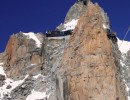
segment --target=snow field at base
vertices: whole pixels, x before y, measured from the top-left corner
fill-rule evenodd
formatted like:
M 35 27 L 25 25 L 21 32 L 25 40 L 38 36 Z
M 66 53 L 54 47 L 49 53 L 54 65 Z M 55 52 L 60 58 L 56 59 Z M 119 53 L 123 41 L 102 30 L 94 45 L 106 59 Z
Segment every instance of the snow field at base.
M 11 80 L 13 79 L 6 78 L 6 80 L 4 82 L 6 83 L 1 87 L 0 88 L 0 99 L 2 99 L 6 93 L 11 99 L 10 95 L 11 91 L 24 82 L 25 80 L 28 76 L 27 74 L 26 76 L 23 80 L 15 81 Z M 3 71 L 3 66 L 2 68 L 3 63 L 0 63 L 0 73 L 1 75 L 5 75 L 5 78 L 6 76 L 4 69 Z M 7 85 L 8 87 L 10 84 L 11 88 L 9 89 L 7 89 Z
M 44 99 L 47 100 L 45 99 L 49 96 L 45 94 L 47 93 L 45 92 L 41 92 L 33 90 L 32 89 L 30 96 L 29 94 L 26 98 L 26 100 L 35 100 Z M 37 79 L 41 77 L 42 79 L 42 80 L 46 81 L 47 80 L 47 76 L 43 76 L 42 74 L 38 74 L 38 75 L 33 76 L 33 78 Z
M 6 78 L 5 83 L 1 88 L 0 86 L 0 98 L 3 98 L 5 94 L 9 95 L 9 96 L 11 99 L 10 95 L 11 91 L 17 87 L 18 86 L 22 84 L 28 76 L 27 74 L 26 76 L 23 80 L 15 81 L 11 80 L 13 79 Z M 11 88 L 9 89 L 7 89 L 7 85 L 8 87 L 10 84 Z
M 28 77 L 28 76 L 27 74 L 23 80 L 15 81 L 11 80 L 13 79 L 6 78 L 5 82 L 4 80 L 5 84 L 1 87 L 0 88 L 0 100 L 5 96 L 3 95 L 6 95 L 7 94 L 9 98 L 11 98 L 10 94 L 12 90 L 19 86 L 20 85 L 24 83 L 25 79 L 29 78 Z M 40 92 L 33 90 L 32 90 L 30 95 L 27 96 L 26 100 L 33 100 L 44 99 L 48 97 L 48 95 L 46 95 L 46 92 Z M 4 71 L 2 66 L 3 64 L 4 63 L 0 63 L 0 73 L 1 75 L 5 75 L 6 77 L 5 71 Z M 38 79 L 36 78 L 42 77 L 43 80 L 46 80 L 47 78 L 47 77 L 40 74 L 39 74 L 35 76 L 32 77 L 36 79 Z M 7 86 L 11 86 L 11 88 L 9 89 L 7 89 Z
M 47 97 L 46 93 L 44 92 L 40 92 L 33 90 L 32 90 L 30 95 L 27 96 L 26 100 L 37 100 L 42 99 Z
M 23 33 L 23 35 L 29 36 L 29 38 L 34 40 L 36 43 L 37 47 L 39 47 L 40 48 L 42 43 L 40 42 L 35 34 L 36 33 L 30 32 L 28 33 Z
M 71 30 L 75 29 L 75 28 L 78 22 L 78 18 L 77 20 L 73 19 L 73 20 L 65 24 L 64 25 L 65 30 L 62 31 Z

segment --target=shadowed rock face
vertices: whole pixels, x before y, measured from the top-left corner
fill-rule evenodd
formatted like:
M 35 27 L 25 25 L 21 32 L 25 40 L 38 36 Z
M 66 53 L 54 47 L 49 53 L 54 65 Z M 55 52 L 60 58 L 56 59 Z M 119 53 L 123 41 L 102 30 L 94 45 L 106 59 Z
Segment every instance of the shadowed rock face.
M 56 73 L 57 75 L 56 83 L 57 87 L 56 91 L 58 99 L 56 100 L 127 100 L 125 94 L 123 86 L 122 87 L 121 82 L 119 79 L 119 75 L 116 73 L 119 73 L 118 67 L 115 62 L 115 58 L 112 52 L 111 44 L 107 37 L 105 30 L 103 28 L 103 22 L 102 11 L 98 5 L 95 5 L 91 3 L 89 3 L 87 9 L 87 10 L 84 15 L 80 17 L 78 24 L 69 40 L 69 42 L 64 52 L 59 68 Z

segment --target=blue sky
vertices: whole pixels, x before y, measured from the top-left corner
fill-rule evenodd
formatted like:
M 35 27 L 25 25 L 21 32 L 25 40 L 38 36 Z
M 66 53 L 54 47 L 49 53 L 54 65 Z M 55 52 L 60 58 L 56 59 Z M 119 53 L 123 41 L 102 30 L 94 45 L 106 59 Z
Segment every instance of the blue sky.
M 41 32 L 45 33 L 46 30 L 50 30 L 55 29 L 56 25 L 57 26 L 64 21 L 65 16 L 67 12 L 71 6 L 77 0 L 0 0 L 0 52 L 4 51 L 6 45 L 11 34 L 19 32 L 19 31 L 28 32 L 32 31 L 38 33 L 36 32 Z M 119 38 L 122 38 L 124 35 L 128 27 L 129 25 L 130 27 L 130 8 L 129 3 L 130 5 L 130 0 L 93 0 L 94 2 L 98 2 L 103 9 L 107 12 L 109 17 L 110 17 L 111 27 L 113 30 L 117 32 Z M 126 39 L 130 41 L 130 33 L 129 33 Z

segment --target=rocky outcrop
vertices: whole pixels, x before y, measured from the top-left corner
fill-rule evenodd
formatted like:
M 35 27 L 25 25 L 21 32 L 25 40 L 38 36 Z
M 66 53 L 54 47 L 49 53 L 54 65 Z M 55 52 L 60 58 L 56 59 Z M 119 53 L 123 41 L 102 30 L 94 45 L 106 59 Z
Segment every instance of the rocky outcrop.
M 44 48 L 40 47 L 42 48 L 37 47 L 35 41 L 33 39 L 29 39 L 29 37 L 25 35 L 21 32 L 11 36 L 6 47 L 5 52 L 4 61 L 5 67 L 4 67 L 7 73 L 7 77 L 10 77 L 16 79 L 14 78 L 21 77 L 27 74 L 31 74 L 33 72 L 41 69 L 42 63 L 42 49 Z M 42 34 L 37 34 L 37 37 L 39 37 L 42 44 L 44 38 Z M 36 67 L 37 65 L 37 69 Z
M 34 92 L 31 91 L 35 91 L 37 93 L 44 93 L 46 90 L 46 76 L 41 75 L 42 71 L 45 73 L 43 69 L 43 63 L 45 63 L 45 58 L 43 58 L 45 54 L 44 50 L 45 42 L 45 37 L 43 34 L 39 33 L 35 34 L 31 32 L 30 33 L 26 33 L 20 32 L 16 34 L 14 34 L 12 35 L 9 40 L 4 53 L 0 54 L 0 64 L 2 64 L 0 67 L 2 67 L 4 68 L 6 74 L 6 78 L 5 75 L 0 75 L 0 99 L 3 100 L 24 100 L 30 95 Z M 44 99 L 45 96 L 43 95 L 42 99 Z M 2 70 L 3 72 L 2 68 L 0 70 L 0 74 Z M 24 78 L 27 76 L 28 76 L 26 79 Z
M 4 85 L 5 76 L 0 74 L 0 87 Z
M 125 93 L 125 90 L 123 90 L 123 85 L 122 87 L 121 82 L 119 79 L 119 72 L 117 64 L 115 63 L 116 59 L 113 54 L 112 51 L 111 44 L 107 37 L 106 32 L 103 27 L 103 18 L 101 10 L 99 6 L 91 3 L 89 3 L 87 9 L 87 10 L 83 16 L 81 16 L 77 26 L 74 31 L 64 52 L 59 68 L 56 72 L 57 77 L 56 80 L 56 91 L 58 99 L 59 100 L 127 100 Z

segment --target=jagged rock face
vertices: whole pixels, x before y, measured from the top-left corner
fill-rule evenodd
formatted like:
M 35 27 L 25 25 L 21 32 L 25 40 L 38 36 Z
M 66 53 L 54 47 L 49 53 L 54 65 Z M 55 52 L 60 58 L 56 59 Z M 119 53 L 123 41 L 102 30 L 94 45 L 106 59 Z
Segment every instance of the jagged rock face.
M 122 57 L 122 63 L 124 63 L 122 66 L 122 70 L 121 68 L 123 76 L 127 83 L 130 81 L 130 76 L 129 71 L 130 73 L 130 51 L 126 52 L 128 53 L 122 55 L 123 59 Z
M 83 14 L 86 9 L 86 8 L 85 4 L 84 6 L 82 2 L 76 2 L 70 9 L 67 14 L 65 18 L 65 23 L 66 23 L 74 19 L 80 19 L 78 18 L 82 15 L 80 14 Z
M 64 51 L 64 47 L 65 48 L 69 38 L 69 36 L 65 36 L 65 37 L 49 38 L 47 38 L 46 41 L 46 46 L 45 51 L 46 49 L 46 56 L 47 54 L 46 59 L 48 56 L 48 60 L 51 66 L 50 66 L 53 72 L 55 72 L 56 69 L 59 65 L 60 60 L 61 62 L 62 55 Z
M 81 17 L 76 28 L 73 33 L 65 50 L 59 68 L 56 73 L 57 75 L 56 84 L 57 88 L 56 91 L 58 99 L 59 100 L 127 100 L 125 94 L 125 93 L 119 79 L 119 75 L 117 74 L 119 71 L 115 62 L 115 58 L 112 52 L 112 50 L 110 42 L 108 39 L 106 34 L 107 34 L 103 28 L 102 14 L 100 7 L 91 3 L 89 4 L 88 5 L 87 12 Z
M 46 38 L 46 42 L 44 48 L 45 52 L 44 50 L 45 58 L 44 56 L 45 60 L 45 64 L 43 65 L 44 69 L 44 71 L 42 71 L 43 75 L 49 76 L 46 78 L 48 78 L 47 81 L 47 86 L 45 87 L 49 88 L 47 90 L 47 94 L 48 94 L 52 93 L 53 89 L 54 91 L 56 87 L 54 86 L 56 85 L 55 80 L 55 74 L 53 74 L 57 71 L 55 70 L 58 70 L 59 65 L 62 58 L 63 52 L 64 52 L 64 48 L 66 47 L 69 37 L 70 36 L 63 36 L 65 37 L 60 37 Z M 53 96 L 52 99 L 52 100 L 56 100 L 53 98 L 58 98 Z
M 123 76 L 126 82 L 128 88 L 127 89 L 127 94 L 130 98 L 130 50 L 129 50 L 126 55 L 124 61 L 125 65 L 121 67 L 124 69 L 122 70 Z
M 83 5 L 83 3 L 81 2 L 78 2 L 74 3 L 74 4 L 69 10 L 67 13 L 66 17 L 65 18 L 64 22 L 65 23 L 58 26 L 57 29 L 60 30 L 64 30 L 64 24 L 66 23 L 70 22 L 70 21 L 79 19 L 80 16 L 86 11 L 87 5 Z
M 120 68 L 121 74 L 121 76 L 125 82 L 127 89 L 126 87 L 127 95 L 128 96 L 130 97 L 130 51 L 129 51 L 125 53 L 121 53 L 121 57 L 120 61 L 122 65 Z
M 11 36 L 6 47 L 5 52 L 4 60 L 5 68 L 7 72 L 7 77 L 15 78 L 21 76 L 28 74 L 30 74 L 34 72 L 36 72 L 36 70 L 39 70 L 40 70 L 40 69 L 42 62 L 42 48 L 38 48 L 35 44 L 35 41 L 31 39 L 27 39 L 29 38 L 21 33 L 17 33 L 19 34 L 13 35 Z M 38 37 L 42 37 L 40 39 L 42 38 L 43 40 L 43 35 L 38 34 Z M 35 66 L 40 66 L 36 68 L 38 69 L 35 69 Z M 43 41 L 42 39 L 41 41 Z

